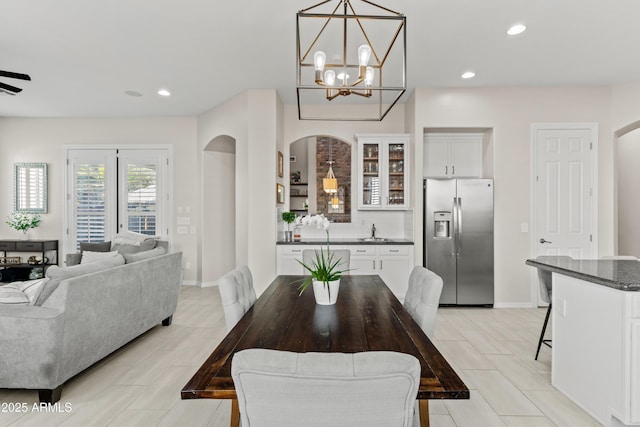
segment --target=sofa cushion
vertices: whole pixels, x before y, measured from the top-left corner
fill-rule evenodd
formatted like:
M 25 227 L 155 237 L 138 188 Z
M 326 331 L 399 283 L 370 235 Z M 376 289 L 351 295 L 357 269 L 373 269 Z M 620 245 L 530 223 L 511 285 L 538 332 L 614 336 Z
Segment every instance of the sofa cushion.
M 111 249 L 111 243 L 112 242 L 108 241 L 107 242 L 95 243 L 87 243 L 81 242 L 80 245 L 80 252 L 83 253 L 84 251 L 99 252 L 109 252 Z
M 124 264 L 124 258 L 118 254 L 118 255 L 87 264 L 82 264 L 65 267 L 52 266 L 47 269 L 46 273 L 46 277 L 50 279 L 45 285 L 35 304 L 39 306 L 43 304 L 50 295 L 55 291 L 62 280 L 112 268 Z
M 25 293 L 20 290 L 14 283 L 11 283 L 6 285 L 0 286 L 0 304 L 29 305 L 29 300 Z
M 126 253 L 123 255 L 126 263 L 128 264 L 134 262 L 140 261 L 166 254 L 166 250 L 162 247 L 156 247 L 156 248 L 149 250 L 141 252 L 135 253 Z
M 147 239 L 138 245 L 122 244 L 112 243 L 111 250 L 114 251 L 118 251 L 121 255 L 137 253 L 150 250 L 156 247 L 156 239 Z
M 118 251 L 105 252 L 101 252 L 83 251 L 81 259 L 81 264 L 85 264 L 100 261 L 109 258 L 114 257 L 119 255 Z

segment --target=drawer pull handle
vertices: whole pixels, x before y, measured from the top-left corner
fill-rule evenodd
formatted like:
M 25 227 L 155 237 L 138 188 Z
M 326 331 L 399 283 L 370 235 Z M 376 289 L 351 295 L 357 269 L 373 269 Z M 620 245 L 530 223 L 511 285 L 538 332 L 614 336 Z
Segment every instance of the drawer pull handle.
M 292 250 L 292 252 L 297 252 L 295 253 L 301 252 L 301 249 L 296 249 L 298 250 Z
M 394 250 L 389 250 L 389 252 L 393 252 L 396 253 L 400 251 L 397 249 L 392 249 Z
M 361 253 L 366 252 L 366 250 L 361 249 L 357 249 L 356 252 L 360 252 Z

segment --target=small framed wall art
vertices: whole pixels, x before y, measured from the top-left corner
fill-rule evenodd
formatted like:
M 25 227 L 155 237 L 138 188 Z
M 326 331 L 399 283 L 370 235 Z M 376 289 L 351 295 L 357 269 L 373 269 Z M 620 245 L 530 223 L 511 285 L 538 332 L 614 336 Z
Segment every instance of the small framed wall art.
M 277 159 L 277 163 L 278 177 L 283 177 L 284 171 L 284 160 L 283 153 L 279 151 L 278 152 Z
M 284 204 L 284 186 L 281 184 L 277 183 L 276 186 L 276 200 L 277 204 Z

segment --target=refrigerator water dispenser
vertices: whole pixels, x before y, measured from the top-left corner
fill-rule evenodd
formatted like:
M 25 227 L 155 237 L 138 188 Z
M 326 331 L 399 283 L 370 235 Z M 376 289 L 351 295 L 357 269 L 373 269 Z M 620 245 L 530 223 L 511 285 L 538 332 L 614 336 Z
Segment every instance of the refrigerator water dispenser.
M 435 211 L 434 214 L 434 237 L 439 238 L 450 238 L 450 234 L 451 212 L 447 211 Z

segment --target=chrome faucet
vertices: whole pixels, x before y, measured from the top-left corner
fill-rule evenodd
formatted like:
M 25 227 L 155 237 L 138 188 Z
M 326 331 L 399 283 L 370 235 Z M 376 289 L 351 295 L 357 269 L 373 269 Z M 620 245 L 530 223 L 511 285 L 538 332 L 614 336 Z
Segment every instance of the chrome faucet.
M 375 239 L 376 238 L 375 235 L 376 229 L 375 224 L 372 224 L 371 231 L 371 239 Z

